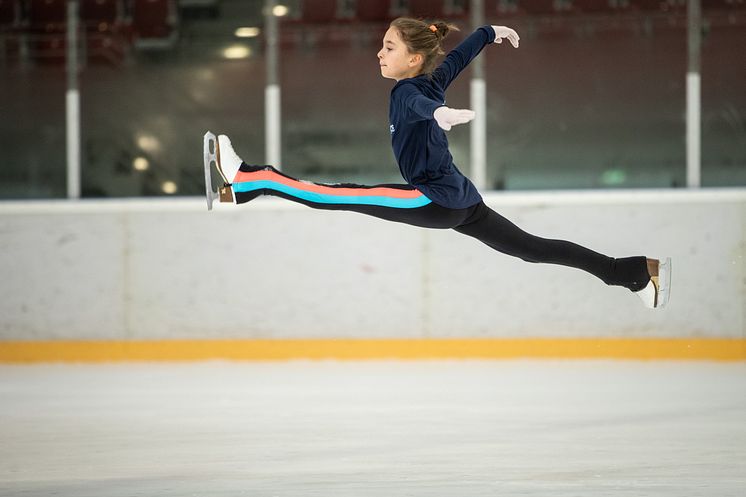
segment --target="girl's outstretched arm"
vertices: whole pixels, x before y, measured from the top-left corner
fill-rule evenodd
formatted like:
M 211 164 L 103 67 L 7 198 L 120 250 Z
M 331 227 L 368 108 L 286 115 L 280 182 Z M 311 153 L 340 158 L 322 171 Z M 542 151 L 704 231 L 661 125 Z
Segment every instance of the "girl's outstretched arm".
M 476 116 L 473 111 L 466 109 L 454 109 L 444 106 L 442 102 L 435 101 L 425 96 L 412 84 L 404 84 L 399 87 L 397 97 L 402 100 L 403 105 L 411 111 L 409 122 L 434 119 L 441 128 L 446 131 L 450 130 L 453 125 L 462 124 L 471 121 Z
M 470 35 L 446 56 L 445 60 L 441 64 L 433 73 L 433 77 L 440 85 L 445 90 L 460 73 L 481 51 L 488 43 L 501 43 L 503 39 L 507 38 L 516 49 L 519 44 L 519 37 L 515 30 L 504 26 L 482 26 Z

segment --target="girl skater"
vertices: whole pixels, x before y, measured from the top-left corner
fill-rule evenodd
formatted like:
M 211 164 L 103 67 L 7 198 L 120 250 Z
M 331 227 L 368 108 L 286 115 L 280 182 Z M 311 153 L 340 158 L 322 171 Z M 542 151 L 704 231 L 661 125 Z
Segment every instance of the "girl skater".
M 278 196 L 318 209 L 354 211 L 383 219 L 427 228 L 451 229 L 477 239 L 496 250 L 535 263 L 551 263 L 577 268 L 593 274 L 608 285 L 622 286 L 636 293 L 648 308 L 661 308 L 667 303 L 670 290 L 670 258 L 664 262 L 644 257 L 612 258 L 567 241 L 546 239 L 529 234 L 486 206 L 476 188 L 454 165 L 445 132 L 474 118 L 474 111 L 453 109 L 445 106 L 445 91 L 465 67 L 489 44 L 507 40 L 517 49 L 520 37 L 514 30 L 503 26 L 481 26 L 445 57 L 444 61 L 436 68 L 436 58 L 444 53 L 441 48 L 442 39 L 456 26 L 439 21 L 430 23 L 415 19 L 399 18 L 392 22 L 383 39 L 383 45 L 377 56 L 382 76 L 397 81 L 391 92 L 389 119 L 393 150 L 401 172 L 407 184 L 366 186 L 353 184 L 323 184 L 300 181 L 283 174 L 271 166 L 248 165 L 239 158 L 226 135 L 215 136 L 209 132 L 205 135 L 205 168 L 208 209 L 218 195 L 211 189 L 210 168 L 215 166 L 224 183 L 220 190 L 220 200 L 240 204 L 262 195 Z

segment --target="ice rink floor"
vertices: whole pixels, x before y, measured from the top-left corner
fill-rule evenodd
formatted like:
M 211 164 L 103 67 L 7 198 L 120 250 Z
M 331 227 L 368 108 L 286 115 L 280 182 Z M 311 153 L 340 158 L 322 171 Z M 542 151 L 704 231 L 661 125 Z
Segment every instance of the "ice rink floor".
M 721 497 L 746 495 L 746 363 L 654 362 L 568 362 L 530 361 L 376 362 L 307 362 L 0 366 L 0 495 L 5 496 L 406 496 L 696 496 Z

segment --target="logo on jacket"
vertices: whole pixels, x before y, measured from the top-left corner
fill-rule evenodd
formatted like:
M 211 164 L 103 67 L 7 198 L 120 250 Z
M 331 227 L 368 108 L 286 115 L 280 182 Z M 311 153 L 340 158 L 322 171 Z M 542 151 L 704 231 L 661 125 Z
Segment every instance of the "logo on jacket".
M 391 124 L 390 127 L 390 134 L 394 134 L 395 130 L 395 128 L 393 124 Z

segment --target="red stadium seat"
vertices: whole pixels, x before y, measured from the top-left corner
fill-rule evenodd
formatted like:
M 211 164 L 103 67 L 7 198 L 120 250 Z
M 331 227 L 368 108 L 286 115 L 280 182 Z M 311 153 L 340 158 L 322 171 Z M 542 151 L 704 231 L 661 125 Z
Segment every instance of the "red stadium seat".
M 66 38 L 67 0 L 28 0 L 26 4 L 27 8 L 27 24 L 23 31 L 25 30 L 23 46 L 29 60 L 37 64 L 49 64 L 64 65 L 66 52 Z
M 688 5 L 688 0 L 662 0 L 661 5 L 661 9 L 665 12 L 686 12 Z
M 469 15 L 470 0 L 447 0 L 444 6 L 444 13 L 447 18 L 462 17 Z
M 66 58 L 66 34 L 63 30 L 51 29 L 47 32 L 36 32 L 28 41 L 28 53 L 31 60 L 38 64 L 53 65 L 64 65 Z
M 20 5 L 18 0 L 0 0 L 0 30 L 6 28 L 11 28 L 17 26 L 20 21 Z
M 409 15 L 413 17 L 434 18 L 441 18 L 445 17 L 444 6 L 444 0 L 409 0 Z
M 522 11 L 518 0 L 485 0 L 485 15 L 488 22 L 492 21 L 497 22 L 501 19 L 514 17 L 520 15 Z
M 391 13 L 391 4 L 390 0 L 358 0 L 356 6 L 356 16 L 359 21 L 366 22 L 386 22 L 392 19 Z
M 143 40 L 165 40 L 171 38 L 175 33 L 177 21 L 177 13 L 175 3 L 171 0 L 134 0 L 132 14 L 132 28 L 136 39 L 142 45 Z
M 124 37 L 115 32 L 105 32 L 103 33 L 92 33 L 86 38 L 87 56 L 87 64 L 98 64 L 117 65 L 123 62 L 129 45 Z
M 67 0 L 28 0 L 28 31 L 27 46 L 29 58 L 39 64 L 47 64 L 64 65 L 66 53 Z
M 408 15 L 413 17 L 429 19 L 444 19 L 461 18 L 468 14 L 468 8 L 469 2 L 466 0 L 409 0 L 408 11 Z
M 111 26 L 121 21 L 122 7 L 121 0 L 82 0 L 80 3 L 80 19 L 85 24 L 88 29 L 100 30 L 100 25 L 104 24 Z
M 301 5 L 301 21 L 311 23 L 326 23 L 335 21 L 337 6 L 337 0 L 302 0 Z
M 128 48 L 128 30 L 122 21 L 123 11 L 123 5 L 122 0 L 81 0 L 80 7 L 80 18 L 87 31 L 86 42 L 86 56 L 88 64 L 102 64 L 117 65 L 123 61 Z
M 653 12 L 662 11 L 662 6 L 667 0 L 629 0 L 632 7 L 641 11 L 651 11 Z
M 687 11 L 688 5 L 688 0 L 630 0 L 632 8 L 644 13 L 655 14 L 663 14 L 655 17 L 655 22 L 662 26 L 673 27 L 682 22 L 687 23 L 685 18 Z
M 612 2 L 609 0 L 574 0 L 573 5 L 576 10 L 583 13 L 594 14 L 598 14 L 614 12 L 618 10 L 617 5 L 621 5 L 621 2 Z
M 4 59 L 5 62 L 19 60 L 21 52 L 21 38 L 16 34 L 20 31 L 21 21 L 20 3 L 19 0 L 0 0 L 0 59 Z
M 32 27 L 38 29 L 50 25 L 56 25 L 65 24 L 67 17 L 67 0 L 30 0 L 29 4 L 29 22 Z
M 725 10 L 742 9 L 746 9 L 746 0 L 702 0 L 702 10 Z
M 519 2 L 521 9 L 529 15 L 549 15 L 556 14 L 559 10 L 555 7 L 559 4 L 554 0 L 523 0 Z

